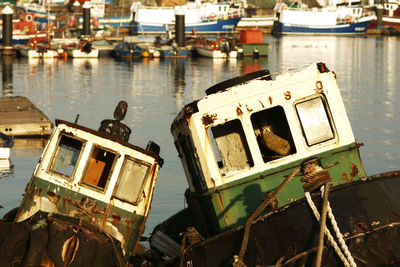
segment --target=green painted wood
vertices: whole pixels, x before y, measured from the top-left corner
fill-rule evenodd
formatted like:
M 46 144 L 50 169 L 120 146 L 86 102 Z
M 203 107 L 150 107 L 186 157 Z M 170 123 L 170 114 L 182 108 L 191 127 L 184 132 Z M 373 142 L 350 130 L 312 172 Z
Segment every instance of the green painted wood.
M 244 224 L 249 216 L 267 197 L 267 192 L 273 192 L 294 169 L 302 167 L 300 166 L 304 159 L 277 168 L 269 169 L 263 172 L 249 176 L 210 190 L 201 196 L 201 201 L 206 202 L 211 198 L 212 206 L 207 204 L 208 215 L 209 218 L 208 223 L 216 223 L 212 218 L 217 217 L 217 225 L 212 228 L 219 228 L 223 231 Z M 333 165 L 328 170 L 334 186 L 355 180 L 366 178 L 366 174 L 360 158 L 357 144 L 354 143 L 347 146 L 338 148 L 316 155 L 321 161 L 322 167 Z M 284 206 L 294 201 L 304 197 L 303 182 L 299 181 L 302 176 L 298 175 L 284 188 L 277 198 L 278 204 L 276 208 Z
M 110 233 L 112 228 L 114 232 L 119 232 L 122 236 L 123 241 L 121 245 L 126 261 L 134 249 L 140 237 L 144 230 L 145 217 L 141 215 L 128 212 L 112 205 L 112 199 L 110 204 L 93 199 L 87 196 L 67 188 L 54 184 L 39 177 L 34 177 L 30 186 L 20 206 L 18 214 L 28 210 L 36 204 L 43 205 L 45 200 L 54 203 L 56 209 L 52 212 L 64 215 L 80 218 L 93 224 L 98 226 L 102 230 Z M 43 203 L 35 203 L 40 200 Z M 116 234 L 111 236 L 116 238 Z

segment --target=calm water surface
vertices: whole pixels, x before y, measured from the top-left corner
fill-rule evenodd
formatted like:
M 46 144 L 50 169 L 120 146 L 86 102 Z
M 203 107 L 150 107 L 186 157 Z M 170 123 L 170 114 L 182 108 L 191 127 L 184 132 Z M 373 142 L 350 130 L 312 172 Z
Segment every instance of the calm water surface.
M 187 186 L 182 167 L 177 155 L 170 132 L 170 125 L 178 111 L 186 104 L 205 95 L 205 89 L 214 84 L 241 74 L 261 69 L 268 69 L 273 73 L 289 68 L 314 62 L 325 62 L 329 68 L 335 71 L 345 104 L 357 141 L 366 144 L 361 149 L 363 161 L 368 174 L 400 169 L 400 74 L 400 39 L 395 37 L 284 37 L 280 38 L 266 37 L 266 41 L 270 43 L 270 57 L 256 60 L 248 59 L 235 61 L 215 60 L 205 58 L 137 61 L 133 62 L 117 61 L 111 58 L 103 58 L 92 60 L 83 60 L 71 59 L 67 61 L 32 61 L 25 59 L 15 59 L 12 68 L 12 95 L 26 96 L 53 121 L 57 118 L 74 122 L 76 114 L 80 114 L 79 123 L 88 127 L 98 129 L 101 120 L 111 118 L 116 104 L 121 100 L 128 101 L 129 107 L 125 122 L 132 130 L 130 142 L 142 147 L 146 146 L 148 140 L 153 140 L 161 146 L 161 155 L 166 162 L 159 173 L 157 185 L 145 235 L 149 234 L 155 225 L 184 207 L 185 203 L 183 193 Z M 22 198 L 22 194 L 42 151 L 41 143 L 21 144 L 12 149 L 11 156 L 12 170 L 0 174 L 0 216 L 18 205 Z M 3 94 L 11 93 L 4 86 L 3 77 Z

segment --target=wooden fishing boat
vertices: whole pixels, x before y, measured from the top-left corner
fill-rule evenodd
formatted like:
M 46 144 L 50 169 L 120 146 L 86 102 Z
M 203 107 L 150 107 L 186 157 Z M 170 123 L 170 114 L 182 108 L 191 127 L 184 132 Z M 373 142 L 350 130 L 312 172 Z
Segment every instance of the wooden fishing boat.
M 114 112 L 114 120 L 102 120 L 99 130 L 93 130 L 71 122 L 56 120 L 56 127 L 42 155 L 26 188 L 24 197 L 16 214 L 4 216 L 15 221 L 0 221 L 0 239 L 9 241 L 2 243 L 0 253 L 0 266 L 7 266 L 11 264 L 26 264 L 54 266 L 125 266 L 137 246 L 140 237 L 143 232 L 146 219 L 149 213 L 158 171 L 162 161 L 159 155 L 159 146 L 150 141 L 146 150 L 128 143 L 131 130 L 120 121 L 126 116 L 127 103 L 121 100 Z M 20 234 L 7 232 L 10 228 L 22 230 Z M 18 246 L 12 246 L 19 240 L 27 240 Z M 36 246 L 28 246 L 29 242 Z
M 338 87 L 335 74 L 322 63 L 313 64 L 276 74 L 263 70 L 225 81 L 206 90 L 207 96 L 186 105 L 176 117 L 171 126 L 171 130 L 189 185 L 184 195 L 189 206 L 155 227 L 150 239 L 152 261 L 163 266 L 369 266 L 383 266 L 400 263 L 400 204 L 397 196 L 400 189 L 400 171 L 367 176 L 359 154 L 360 145 L 355 140 Z

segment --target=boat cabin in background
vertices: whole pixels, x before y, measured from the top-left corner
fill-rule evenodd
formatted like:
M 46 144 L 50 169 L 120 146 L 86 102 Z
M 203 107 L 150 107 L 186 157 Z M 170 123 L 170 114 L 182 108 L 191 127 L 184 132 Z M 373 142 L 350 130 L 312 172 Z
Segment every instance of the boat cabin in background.
M 128 143 L 130 130 L 127 126 L 120 122 L 125 116 L 127 106 L 122 101 L 114 113 L 114 120 L 104 120 L 98 132 L 76 124 L 56 119 L 56 127 L 38 163 L 26 190 L 24 197 L 15 220 L 19 222 L 29 218 L 39 211 L 53 213 L 78 218 L 96 226 L 103 232 L 119 241 L 126 261 L 133 251 L 143 231 L 150 208 L 158 171 L 162 161 L 159 155 L 159 146 L 150 141 L 147 148 L 143 149 Z

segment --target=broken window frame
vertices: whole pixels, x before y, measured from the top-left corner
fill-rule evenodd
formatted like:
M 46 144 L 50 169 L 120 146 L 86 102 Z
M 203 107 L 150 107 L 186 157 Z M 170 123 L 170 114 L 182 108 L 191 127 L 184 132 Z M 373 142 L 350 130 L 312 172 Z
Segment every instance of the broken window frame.
M 87 143 L 87 141 L 85 140 L 72 135 L 65 132 L 60 132 L 57 141 L 55 148 L 51 156 L 51 160 L 48 168 L 47 169 L 47 173 L 54 174 L 68 180 L 73 180 L 81 160 L 82 155 L 86 147 Z M 53 169 L 56 161 L 59 154 L 60 148 L 60 143 L 63 137 L 69 138 L 74 140 L 77 141 L 81 142 L 81 146 L 80 151 L 73 169 L 71 173 L 71 176 Z
M 80 185 L 102 193 L 106 193 L 108 185 L 114 172 L 117 161 L 120 156 L 117 152 L 111 150 L 103 147 L 95 143 L 93 143 L 92 147 L 91 147 L 89 155 L 86 160 L 85 167 L 79 182 Z M 114 154 L 114 158 L 110 168 L 109 167 L 108 176 L 105 182 L 104 187 L 103 187 L 93 184 L 84 181 L 84 180 L 86 176 L 90 165 L 90 161 L 92 158 L 93 154 L 95 151 L 95 149 L 103 150 L 106 152 Z M 108 164 L 106 163 L 105 167 Z M 99 182 L 101 178 L 102 177 L 100 177 Z
M 118 179 L 113 191 L 112 198 L 115 198 L 120 200 L 121 201 L 129 203 L 135 206 L 138 206 L 142 199 L 143 195 L 144 188 L 152 168 L 152 164 L 151 163 L 140 160 L 127 155 L 126 155 L 122 164 L 119 175 L 118 174 Z M 133 201 L 131 200 L 133 199 L 127 199 L 123 197 L 117 195 L 117 192 L 123 178 L 124 170 L 128 160 L 129 160 L 138 164 L 142 165 L 147 166 L 147 170 L 145 174 L 142 178 L 142 181 L 139 189 Z
M 303 137 L 308 147 L 311 147 L 336 139 L 336 133 L 335 129 L 331 112 L 326 99 L 323 95 L 319 94 L 319 95 L 311 97 L 295 103 L 294 107 L 296 111 L 297 117 L 299 121 L 302 132 Z M 324 139 L 324 140 L 313 143 L 310 144 L 310 143 L 305 130 L 304 129 L 304 125 L 301 117 L 298 110 L 297 106 L 300 104 L 315 100 L 316 99 L 320 99 L 323 107 L 330 130 L 332 137 Z
M 265 164 L 297 153 L 297 151 L 286 113 L 284 107 L 277 105 L 251 113 L 250 119 L 262 159 Z M 275 141 L 279 145 L 267 144 L 268 139 Z M 280 113 L 280 118 L 277 117 L 275 113 Z M 276 127 L 282 125 L 282 120 L 284 124 L 284 127 Z M 274 115 L 269 117 L 264 115 Z
M 241 122 L 239 119 L 235 118 L 235 119 L 218 124 L 212 126 L 207 129 L 207 134 L 209 138 L 213 154 L 214 154 L 215 162 L 222 176 L 228 176 L 228 175 L 239 171 L 248 170 L 254 166 L 254 160 L 249 145 L 245 131 Z M 241 143 L 241 147 L 245 150 L 244 151 L 246 162 L 242 161 L 242 166 L 232 166 L 232 165 L 228 168 L 224 165 L 223 160 L 221 157 L 221 151 L 215 139 L 213 129 L 221 127 L 225 127 L 225 130 L 232 130 L 235 128 L 231 124 L 233 123 L 237 123 L 236 128 L 238 128 L 236 134 L 239 134 Z M 234 134 L 233 130 L 230 134 Z M 233 142 L 229 142 L 230 144 Z M 229 160 L 226 162 L 230 162 Z

